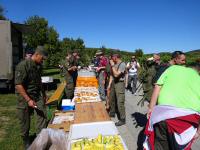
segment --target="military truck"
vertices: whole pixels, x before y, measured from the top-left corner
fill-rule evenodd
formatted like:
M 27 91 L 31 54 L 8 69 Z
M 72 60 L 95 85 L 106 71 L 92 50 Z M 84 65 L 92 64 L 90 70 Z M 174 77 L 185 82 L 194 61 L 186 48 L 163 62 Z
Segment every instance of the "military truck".
M 14 73 L 16 65 L 24 58 L 23 42 L 22 39 L 23 34 L 25 34 L 31 32 L 31 27 L 23 24 L 13 23 L 11 21 L 1 20 L 0 21 L 0 89 L 5 88 L 11 89 L 13 86 L 14 82 Z

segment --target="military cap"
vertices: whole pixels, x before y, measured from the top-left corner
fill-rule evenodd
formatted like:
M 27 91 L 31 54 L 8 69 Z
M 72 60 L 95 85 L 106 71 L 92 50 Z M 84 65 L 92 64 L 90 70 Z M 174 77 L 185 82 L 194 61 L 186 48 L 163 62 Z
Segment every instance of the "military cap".
M 34 53 L 34 49 L 30 47 L 26 47 L 25 49 L 25 53 L 28 54 L 29 54 L 33 55 Z
M 46 59 L 48 57 L 48 53 L 43 46 L 37 46 L 36 50 L 34 51 L 40 54 Z

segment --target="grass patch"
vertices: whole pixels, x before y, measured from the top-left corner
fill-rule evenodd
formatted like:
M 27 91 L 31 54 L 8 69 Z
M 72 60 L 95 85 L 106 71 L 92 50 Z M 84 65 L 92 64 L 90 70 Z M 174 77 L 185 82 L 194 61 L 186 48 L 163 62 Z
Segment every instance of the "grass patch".
M 18 120 L 16 114 L 16 98 L 15 94 L 0 94 L 0 115 L 1 113 L 0 120 L 0 141 L 0 145 L 1 149 L 6 150 L 14 150 L 18 149 L 19 150 L 23 149 L 21 137 L 20 139 L 20 129 Z
M 16 115 L 16 102 L 17 104 L 16 95 L 14 94 L 0 94 L 0 138 L 0 149 L 5 150 L 22 150 L 23 148 L 23 142 L 20 136 L 20 128 L 18 119 Z M 60 70 L 58 69 L 45 69 L 43 75 L 46 76 L 53 76 L 54 79 L 58 79 L 62 81 L 60 74 Z M 35 118 L 36 117 L 32 116 L 31 123 L 30 135 L 33 135 L 35 132 Z M 54 91 L 48 91 L 46 95 L 51 96 Z
M 50 76 L 54 78 L 55 79 L 59 79 L 61 82 L 64 81 L 64 77 L 62 77 L 60 73 L 60 69 L 58 68 L 49 68 L 51 69 L 45 68 L 43 71 L 42 77 L 43 76 Z
M 57 79 L 61 78 L 60 73 L 60 69 L 56 68 L 52 68 L 50 69 L 44 69 L 43 72 L 43 76 L 51 76 L 55 79 Z

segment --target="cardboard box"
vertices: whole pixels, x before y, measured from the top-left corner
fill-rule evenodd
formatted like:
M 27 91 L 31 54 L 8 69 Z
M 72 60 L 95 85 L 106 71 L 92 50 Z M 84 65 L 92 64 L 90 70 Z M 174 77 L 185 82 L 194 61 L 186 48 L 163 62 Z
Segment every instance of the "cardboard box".
M 119 134 L 119 133 L 113 121 L 106 121 L 102 122 L 97 122 L 87 123 L 75 124 L 71 125 L 68 138 L 68 150 L 72 149 L 71 148 L 71 143 L 79 139 L 86 138 L 95 138 L 99 135 L 97 134 L 102 134 L 103 136 L 114 135 L 119 135 L 121 139 L 121 141 L 123 145 L 125 150 L 128 150 L 123 140 Z
M 54 115 L 53 117 L 48 125 L 48 128 L 59 129 L 61 129 L 65 131 L 66 132 L 68 132 L 70 128 L 70 125 L 73 124 L 74 120 L 74 111 L 70 111 L 64 112 L 60 111 L 56 111 L 55 113 L 54 111 Z

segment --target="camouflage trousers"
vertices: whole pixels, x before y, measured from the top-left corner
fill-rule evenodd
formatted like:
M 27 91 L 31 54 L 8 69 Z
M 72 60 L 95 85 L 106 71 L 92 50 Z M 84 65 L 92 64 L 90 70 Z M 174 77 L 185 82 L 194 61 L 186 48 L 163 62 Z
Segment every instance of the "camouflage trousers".
M 149 89 L 145 91 L 143 91 L 144 93 L 143 99 L 149 102 L 150 102 L 153 91 L 153 88 Z
M 125 111 L 125 85 L 124 81 L 119 81 L 121 82 L 114 83 L 113 82 L 111 86 L 110 99 L 111 97 L 110 102 L 110 113 L 112 114 L 116 113 L 118 117 L 119 120 L 125 119 L 126 118 Z
M 108 96 L 109 100 L 109 104 L 110 108 L 109 113 L 111 114 L 115 114 L 116 110 L 116 104 L 115 106 L 116 98 L 114 87 L 114 82 L 111 83 L 109 98 Z
M 73 82 L 71 83 L 67 83 L 65 89 L 65 94 L 67 99 L 72 99 L 74 96 L 74 83 Z
M 105 80 L 104 73 L 102 70 L 99 74 L 98 78 L 99 90 L 100 97 L 102 100 L 106 100 L 105 86 Z
M 170 144 L 169 140 L 170 140 L 168 136 L 167 125 L 165 121 L 162 121 L 154 125 L 155 135 L 155 150 L 169 150 L 173 148 L 169 146 L 171 145 Z
M 28 106 L 27 102 L 22 98 L 21 97 L 19 102 L 18 100 L 17 112 L 17 116 L 19 120 L 20 125 L 21 135 L 23 137 L 28 137 L 29 135 L 30 126 L 31 120 L 31 115 L 33 115 L 35 111 L 36 117 L 36 133 L 39 134 L 39 133 L 42 129 L 47 127 L 47 113 L 44 101 L 43 101 L 42 97 L 34 98 L 32 96 L 32 99 L 36 100 L 37 108 L 38 109 L 34 109 Z

